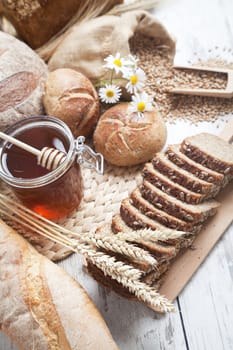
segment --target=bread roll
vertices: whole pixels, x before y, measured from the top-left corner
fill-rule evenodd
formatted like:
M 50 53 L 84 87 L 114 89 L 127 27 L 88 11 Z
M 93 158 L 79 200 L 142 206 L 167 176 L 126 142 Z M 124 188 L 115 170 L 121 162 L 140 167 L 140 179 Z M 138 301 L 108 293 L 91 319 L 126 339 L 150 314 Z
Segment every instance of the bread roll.
M 0 0 L 0 7 L 1 11 L 11 22 L 15 27 L 20 37 L 32 47 L 37 48 L 46 43 L 50 38 L 58 33 L 72 18 L 75 14 L 77 19 L 88 14 L 95 14 L 97 15 L 110 9 L 114 6 L 122 2 L 122 0 L 112 0 L 106 1 L 100 0 L 87 4 L 87 1 L 81 0 L 23 0 L 25 1 L 19 0 L 10 1 Z
M 44 91 L 44 86 L 47 75 L 47 65 L 41 60 L 37 54 L 26 45 L 12 36 L 2 32 L 0 32 L 0 130 L 8 126 L 25 117 L 32 115 L 38 115 L 43 114 L 42 95 Z
M 74 70 L 65 68 L 61 69 L 58 69 L 50 73 L 46 83 L 44 99 L 44 104 L 47 114 L 54 116 L 64 121 L 69 126 L 75 137 L 82 135 L 85 136 L 89 136 L 92 132 L 97 122 L 99 115 L 99 99 L 96 91 L 90 80 L 82 74 Z
M 142 118 L 138 117 L 136 113 L 132 113 L 128 112 L 128 103 L 121 103 L 107 110 L 100 118 L 94 133 L 94 144 L 97 152 L 102 153 L 105 159 L 111 164 L 119 166 L 130 166 L 143 163 L 149 160 L 164 146 L 166 139 L 166 126 L 156 109 L 150 112 L 145 112 Z
M 102 317 L 82 287 L 64 271 L 46 258 L 41 255 L 18 234 L 0 220 L 0 324 L 1 328 L 21 350 L 91 350 L 95 349 L 102 350 L 118 350 Z

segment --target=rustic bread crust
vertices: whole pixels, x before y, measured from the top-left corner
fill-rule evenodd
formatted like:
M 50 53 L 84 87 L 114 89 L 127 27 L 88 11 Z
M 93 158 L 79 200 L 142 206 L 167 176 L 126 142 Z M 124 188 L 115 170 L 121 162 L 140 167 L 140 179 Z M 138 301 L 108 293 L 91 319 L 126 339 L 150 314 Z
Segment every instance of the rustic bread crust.
M 44 87 L 47 76 L 48 70 L 46 65 L 42 59 L 37 54 L 21 41 L 12 36 L 1 31 L 0 34 L 0 130 L 1 130 L 28 116 L 35 116 L 44 114 L 42 99 L 44 91 Z
M 38 350 L 58 349 L 77 350 L 91 350 L 97 348 L 102 350 L 109 349 L 116 350 L 118 349 L 103 319 L 83 288 L 62 269 L 41 255 L 12 229 L 0 220 L 0 301 L 0 322 L 1 328 L 15 343 L 21 350 L 30 350 L 34 348 Z

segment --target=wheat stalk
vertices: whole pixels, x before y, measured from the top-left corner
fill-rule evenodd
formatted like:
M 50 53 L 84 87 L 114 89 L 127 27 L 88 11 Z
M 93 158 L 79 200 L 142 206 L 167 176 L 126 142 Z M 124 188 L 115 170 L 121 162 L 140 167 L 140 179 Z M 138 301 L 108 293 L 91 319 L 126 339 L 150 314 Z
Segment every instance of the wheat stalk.
M 73 250 L 77 251 L 77 244 L 86 243 L 111 252 L 118 253 L 135 261 L 149 264 L 151 266 L 155 266 L 157 263 L 156 259 L 152 257 L 150 253 L 141 248 L 133 246 L 133 245 L 123 241 L 114 236 L 109 237 L 96 234 L 87 234 L 83 235 L 75 233 L 60 226 L 42 217 L 18 203 L 14 202 L 0 193 L 0 209 L 1 213 L 14 221 L 22 224 L 31 230 L 32 228 L 45 237 L 51 239 L 57 243 L 59 243 Z
M 128 281 L 127 286 L 130 292 L 134 294 L 138 299 L 138 300 L 142 301 L 155 311 L 166 313 L 164 312 L 172 312 L 176 311 L 174 306 L 168 299 L 161 295 L 156 290 L 144 283 L 139 281 Z M 126 288 L 126 283 L 125 286 Z
M 116 234 L 116 236 L 120 239 L 124 241 L 141 243 L 144 241 L 164 241 L 173 240 L 181 238 L 187 234 L 186 232 L 182 231 L 178 231 L 167 228 L 167 229 L 163 231 L 157 230 L 153 230 L 148 228 L 136 230 L 136 231 L 127 228 L 123 231 Z
M 153 257 L 148 252 L 141 248 L 133 246 L 133 245 L 126 242 L 113 236 L 109 237 L 101 236 L 103 235 L 98 235 L 96 234 L 95 236 L 85 237 L 82 239 L 90 244 L 91 243 L 97 247 L 109 251 L 115 252 L 139 262 L 145 262 L 152 266 L 156 266 L 157 264 L 157 260 Z
M 71 239 L 62 235 L 58 232 L 54 233 L 54 230 L 50 231 L 49 229 L 40 228 L 40 224 L 34 223 L 33 220 L 28 220 L 20 215 L 20 217 L 14 216 L 8 211 L 5 210 L 0 207 L 0 213 L 12 220 L 22 224 L 26 227 L 31 229 L 33 228 L 37 228 L 37 232 L 41 235 L 52 240 L 57 243 L 61 244 L 69 248 L 75 252 L 82 254 L 85 258 L 89 260 L 106 274 L 110 275 L 111 277 L 123 274 L 123 278 L 130 278 L 133 280 L 138 280 L 142 275 L 142 271 L 136 269 L 129 265 L 127 265 L 120 261 L 116 261 L 115 257 L 110 256 L 102 252 L 97 251 L 93 246 L 91 246 L 86 242 L 80 242 L 76 240 Z M 2 205 L 1 200 L 0 205 Z M 9 206 L 7 208 L 9 211 Z
M 173 311 L 173 306 L 169 301 L 152 288 L 140 281 L 143 274 L 142 271 L 127 264 L 121 261 L 117 261 L 115 257 L 103 252 L 96 250 L 100 247 L 103 247 L 111 249 L 117 249 L 119 248 L 117 244 L 120 239 L 113 237 L 104 237 L 98 234 L 96 238 L 89 236 L 85 242 L 85 238 L 78 234 L 72 232 L 42 217 L 21 205 L 0 194 L 0 214 L 7 218 L 12 222 L 16 222 L 22 224 L 26 227 L 34 230 L 41 235 L 52 240 L 53 241 L 69 248 L 75 252 L 82 254 L 86 259 L 102 271 L 105 275 L 115 280 L 132 293 L 135 294 L 138 299 L 144 302 L 149 306 L 156 311 L 163 312 Z M 125 245 L 121 253 L 132 254 L 132 250 L 136 248 L 136 257 L 138 252 L 138 247 L 126 247 L 127 243 L 120 240 L 120 244 L 124 243 Z M 79 239 L 69 238 L 71 237 L 79 237 Z M 111 238 L 115 243 L 111 244 Z M 116 243 L 117 248 L 113 248 Z M 147 253 L 143 250 L 145 254 Z
M 104 273 L 104 274 L 109 276 L 115 280 L 137 297 L 141 301 L 143 302 L 155 311 L 164 313 L 167 312 L 171 312 L 175 311 L 174 305 L 166 298 L 158 293 L 155 289 L 140 281 L 140 275 L 141 271 L 130 266 L 122 263 L 113 261 L 113 266 L 109 266 L 107 262 L 105 267 L 98 265 L 99 261 L 97 261 L 95 256 L 92 263 L 101 269 Z M 100 257 L 100 264 L 102 263 L 102 259 Z M 106 262 L 104 256 L 103 261 Z M 89 260 L 92 258 L 90 256 Z

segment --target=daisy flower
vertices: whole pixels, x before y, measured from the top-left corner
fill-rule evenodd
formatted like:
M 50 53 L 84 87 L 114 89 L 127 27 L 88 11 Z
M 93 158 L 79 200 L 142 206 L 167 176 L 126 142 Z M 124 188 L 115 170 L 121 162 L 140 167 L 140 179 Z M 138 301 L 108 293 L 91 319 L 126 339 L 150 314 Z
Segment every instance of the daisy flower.
M 111 55 L 110 55 L 103 60 L 106 61 L 106 64 L 103 66 L 109 69 L 114 69 L 117 75 L 119 72 L 123 72 L 128 69 L 126 67 L 126 62 L 125 58 L 121 57 L 119 51 L 115 56 Z
M 153 98 L 146 93 L 144 92 L 140 93 L 142 94 L 136 94 L 132 96 L 132 101 L 130 104 L 129 108 L 129 112 L 137 112 L 139 116 L 142 116 L 143 113 L 147 111 L 151 111 L 153 108 Z
M 135 69 L 137 70 L 130 71 L 126 74 L 124 74 L 124 78 L 125 78 L 130 81 L 126 84 L 126 88 L 129 93 L 135 93 L 140 90 L 143 87 L 146 80 L 146 75 L 144 71 L 140 68 Z
M 99 95 L 101 102 L 110 103 L 115 103 L 119 101 L 121 94 L 121 90 L 118 86 L 111 84 L 106 84 L 105 87 L 100 88 L 99 91 Z

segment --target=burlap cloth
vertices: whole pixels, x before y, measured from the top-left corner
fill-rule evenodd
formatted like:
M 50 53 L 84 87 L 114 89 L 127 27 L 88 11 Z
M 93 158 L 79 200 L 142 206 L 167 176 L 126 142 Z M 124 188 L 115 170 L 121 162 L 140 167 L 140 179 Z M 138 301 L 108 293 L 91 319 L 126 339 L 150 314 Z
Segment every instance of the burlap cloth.
M 137 32 L 157 39 L 157 45 L 167 45 L 170 49 L 170 53 L 173 57 L 175 53 L 175 41 L 163 25 L 156 18 L 145 11 L 140 10 L 127 12 L 119 16 L 107 15 L 95 18 L 88 21 L 75 25 L 56 49 L 48 63 L 49 70 L 53 70 L 64 67 L 78 70 L 88 77 L 93 81 L 101 79 L 105 76 L 104 59 L 110 54 L 114 55 L 118 52 L 123 56 L 130 55 L 130 49 L 129 40 Z

